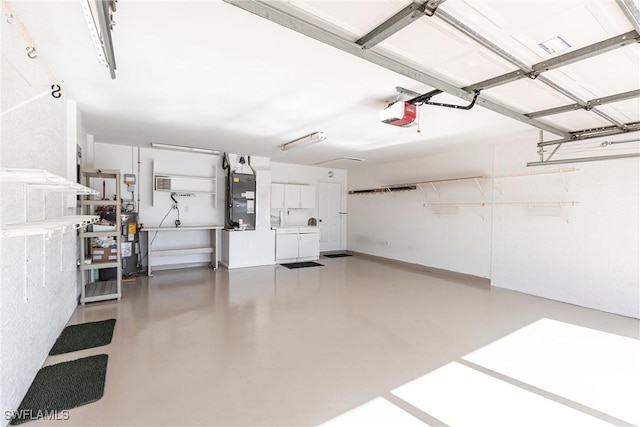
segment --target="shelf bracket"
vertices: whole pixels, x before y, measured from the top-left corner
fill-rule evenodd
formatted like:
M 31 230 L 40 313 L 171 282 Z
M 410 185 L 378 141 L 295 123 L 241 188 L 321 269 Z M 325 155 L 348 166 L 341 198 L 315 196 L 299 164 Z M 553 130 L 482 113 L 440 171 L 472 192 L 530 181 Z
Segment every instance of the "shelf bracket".
M 565 173 L 564 172 L 560 172 L 560 175 L 562 179 L 564 187 L 566 192 L 569 192 L 568 186 Z
M 500 194 L 501 195 L 503 195 L 503 192 L 498 179 L 494 177 L 493 181 L 495 186 Z
M 430 184 L 431 186 L 438 196 L 439 197 L 440 197 L 440 193 L 435 184 L 436 183 L 431 182 Z
M 420 183 L 419 183 L 417 184 L 416 185 L 419 190 L 420 190 L 426 200 L 428 198 L 427 195 L 427 194 L 422 187 Z
M 483 194 L 484 196 L 484 192 L 481 185 L 480 184 L 477 178 L 473 178 L 473 179 L 479 190 L 482 196 Z

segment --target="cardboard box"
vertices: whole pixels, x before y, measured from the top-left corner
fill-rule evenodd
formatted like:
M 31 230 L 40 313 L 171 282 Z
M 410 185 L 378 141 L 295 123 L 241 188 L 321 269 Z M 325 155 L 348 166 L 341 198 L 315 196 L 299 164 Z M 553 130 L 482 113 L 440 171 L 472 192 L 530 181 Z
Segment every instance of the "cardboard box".
M 91 248 L 92 263 L 109 262 L 113 262 L 117 260 L 117 248 Z

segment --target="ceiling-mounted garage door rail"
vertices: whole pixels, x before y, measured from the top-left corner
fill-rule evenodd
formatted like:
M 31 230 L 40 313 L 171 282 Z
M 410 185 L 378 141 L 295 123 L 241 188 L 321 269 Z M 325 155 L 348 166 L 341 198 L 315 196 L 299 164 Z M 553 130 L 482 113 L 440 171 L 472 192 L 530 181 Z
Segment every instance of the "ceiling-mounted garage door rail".
M 472 101 L 478 95 L 473 91 L 491 88 L 527 77 L 540 81 L 563 95 L 576 102 L 575 104 L 524 114 L 508 106 L 481 96 L 477 98 L 478 104 L 503 115 L 560 136 L 559 141 L 550 141 L 550 145 L 594 137 L 594 133 L 584 131 L 569 132 L 547 123 L 536 120 L 536 118 L 578 109 L 583 109 L 598 115 L 614 125 L 612 130 L 606 129 L 606 136 L 636 130 L 633 123 L 623 123 L 594 107 L 604 104 L 637 97 L 640 91 L 635 90 L 585 102 L 564 88 L 540 74 L 631 44 L 640 42 L 640 26 L 637 18 L 638 12 L 633 2 L 626 0 L 616 0 L 636 29 L 530 66 L 519 61 L 515 56 L 493 43 L 465 24 L 437 8 L 445 0 L 432 0 L 412 3 L 365 35 L 355 42 L 339 36 L 328 29 L 309 22 L 289 12 L 291 8 L 276 2 L 269 2 L 262 0 L 223 0 L 226 2 L 351 54 L 435 88 L 468 101 Z M 425 16 L 437 17 L 478 43 L 516 66 L 517 70 L 460 88 L 423 71 L 369 49 L 376 44 L 403 28 Z

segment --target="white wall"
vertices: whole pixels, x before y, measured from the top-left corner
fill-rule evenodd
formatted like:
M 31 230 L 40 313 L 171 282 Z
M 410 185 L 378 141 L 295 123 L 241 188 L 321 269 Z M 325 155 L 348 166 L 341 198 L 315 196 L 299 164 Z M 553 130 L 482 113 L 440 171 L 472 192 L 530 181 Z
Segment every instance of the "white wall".
M 565 174 L 566 188 L 560 173 L 498 179 L 502 194 L 490 179 L 480 180 L 484 195 L 480 193 L 473 181 L 455 182 L 438 185 L 440 196 L 430 186 L 425 186 L 426 197 L 419 190 L 400 193 L 349 196 L 348 248 L 352 250 L 423 265 L 490 278 L 492 285 L 633 317 L 640 317 L 639 188 L 639 161 L 635 159 L 528 168 L 525 162 L 537 160 L 535 143 L 538 135 L 531 131 L 531 137 L 522 142 L 513 141 L 486 148 L 473 148 L 349 171 L 350 189 L 362 189 L 436 179 L 482 175 L 488 176 L 539 172 L 575 166 L 579 171 Z M 513 206 L 434 208 L 428 204 L 494 202 L 573 201 L 580 203 L 566 208 Z
M 0 288 L 0 409 L 3 413 L 16 409 L 77 304 L 78 274 L 76 263 L 78 247 L 76 233 L 69 232 L 62 235 L 58 233 L 48 240 L 41 236 L 0 238 L 1 283 Z M 75 150 L 69 150 L 70 141 L 77 141 L 77 127 L 67 129 L 67 102 L 64 96 L 59 99 L 45 96 L 3 116 L 2 121 L 2 141 L 0 166 L 10 168 L 29 168 L 44 169 L 75 181 L 75 174 L 68 176 L 75 163 Z M 0 219 L 3 225 L 75 214 L 75 207 L 68 208 L 68 197 L 60 193 L 45 193 L 41 190 L 25 191 L 23 184 L 2 183 Z M 21 79 L 7 79 L 2 82 L 2 111 L 48 90 L 48 86 L 36 84 L 28 85 Z M 8 67 L 3 56 L 2 71 Z M 70 107 L 75 119 L 76 110 Z M 71 134 L 68 140 L 67 131 Z
M 224 225 L 224 176 L 221 166 L 221 157 L 205 154 L 146 148 L 140 148 L 140 173 L 138 177 L 138 149 L 128 146 L 94 142 L 93 168 L 118 169 L 122 173 L 134 173 L 137 177 L 136 191 L 140 192 L 139 221 L 147 227 L 158 227 L 163 219 L 167 215 L 162 226 L 172 226 L 177 218 L 177 211 L 171 209 L 173 203 L 168 192 L 153 192 L 153 173 L 201 176 L 212 176 L 215 170 L 217 177 L 217 207 L 214 207 L 214 196 L 201 194 L 188 198 L 179 198 L 180 220 L 183 226 L 212 225 Z M 159 233 L 153 243 L 153 249 L 203 247 L 209 243 L 208 231 L 174 233 Z M 152 265 L 161 265 L 185 263 L 208 262 L 209 258 L 206 253 L 186 256 L 154 258 Z M 141 249 L 143 260 L 143 265 L 147 265 L 146 252 L 146 233 L 141 233 Z M 131 198 L 131 194 L 126 192 L 126 186 L 121 182 L 122 198 Z M 107 185 L 107 197 L 111 198 L 115 190 Z M 93 187 L 102 192 L 101 184 L 97 181 Z M 134 199 L 138 199 L 137 192 Z
M 271 162 L 272 178 L 272 183 L 299 184 L 312 185 L 316 187 L 316 192 L 320 182 L 332 182 L 341 184 L 343 197 L 341 210 L 346 211 L 347 201 L 347 181 L 348 175 L 346 170 L 312 166 L 297 165 L 275 162 Z M 294 226 L 299 225 L 307 225 L 307 220 L 312 217 L 318 218 L 318 208 L 314 209 L 289 209 L 285 210 L 285 220 L 284 225 Z M 347 222 L 343 215 L 342 222 L 342 249 L 346 249 L 347 233 Z M 276 218 L 279 213 L 279 209 L 271 209 L 271 215 Z M 329 178 L 329 171 L 333 171 L 333 176 Z
M 484 196 L 473 181 L 445 183 L 437 185 L 440 195 L 427 185 L 423 186 L 426 196 L 419 190 L 406 192 L 354 195 L 348 196 L 349 223 L 348 244 L 349 249 L 388 258 L 484 277 L 490 277 L 490 262 L 491 216 L 485 212 L 460 208 L 431 208 L 427 204 L 465 202 L 480 202 L 490 200 L 492 188 L 488 181 L 478 181 L 484 190 Z M 363 189 L 435 179 L 492 175 L 492 151 L 485 149 L 469 149 L 462 152 L 452 152 L 435 155 L 429 158 L 418 158 L 350 171 L 349 184 L 350 189 Z
M 566 189 L 561 176 L 555 175 L 501 179 L 503 195 L 496 194 L 496 199 L 505 200 L 532 195 L 536 200 L 577 200 L 579 205 L 565 208 L 562 217 L 531 216 L 537 213 L 544 213 L 544 209 L 505 208 L 497 211 L 494 220 L 492 270 L 492 285 L 633 317 L 640 318 L 640 161 L 636 158 L 531 168 L 527 171 L 557 170 L 561 167 L 573 167 L 580 170 L 565 174 Z M 533 148 L 525 151 L 524 144 L 506 144 L 496 149 L 496 174 L 503 174 L 514 170 L 525 171 L 524 163 L 534 159 Z

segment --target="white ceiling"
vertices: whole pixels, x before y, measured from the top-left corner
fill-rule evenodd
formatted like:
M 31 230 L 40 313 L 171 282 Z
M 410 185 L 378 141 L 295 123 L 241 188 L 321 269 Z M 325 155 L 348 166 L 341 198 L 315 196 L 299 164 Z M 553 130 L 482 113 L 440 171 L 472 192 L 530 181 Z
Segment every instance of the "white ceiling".
M 78 1 L 14 1 L 10 3 L 50 70 L 66 91 L 67 97 L 78 101 L 85 128 L 100 142 L 145 146 L 153 141 L 271 157 L 273 161 L 312 164 L 344 156 L 364 157 L 367 164 L 467 146 L 526 137 L 538 142 L 536 129 L 478 106 L 468 112 L 423 105 L 421 128 L 399 128 L 379 122 L 378 114 L 387 101 L 394 101 L 396 85 L 424 94 L 433 88 L 328 46 L 231 5 L 217 1 L 122 1 L 118 2 L 113 40 L 117 65 L 115 80 L 100 66 Z M 634 29 L 614 0 L 448 0 L 439 7 L 529 65 L 551 57 L 536 45 L 559 34 L 576 49 Z M 436 17 L 424 17 L 372 48 L 460 87 L 516 70 L 514 66 L 463 35 Z M 638 43 L 543 74 L 585 100 L 640 88 L 640 52 Z M 300 1 L 278 2 L 278 7 L 299 15 L 354 41 L 407 5 L 407 0 Z M 486 90 L 482 95 L 524 113 L 574 103 L 540 82 L 525 79 Z M 611 124 L 593 113 L 578 111 L 539 119 L 569 131 Z M 640 121 L 640 109 L 637 98 L 601 107 L 611 116 L 622 122 Z M 328 137 L 323 143 L 283 153 L 279 145 L 315 131 L 324 131 Z M 3 80 L 29 73 L 3 55 Z M 442 94 L 432 100 L 466 105 L 462 100 Z M 49 76 L 27 77 L 28 81 L 50 87 Z

